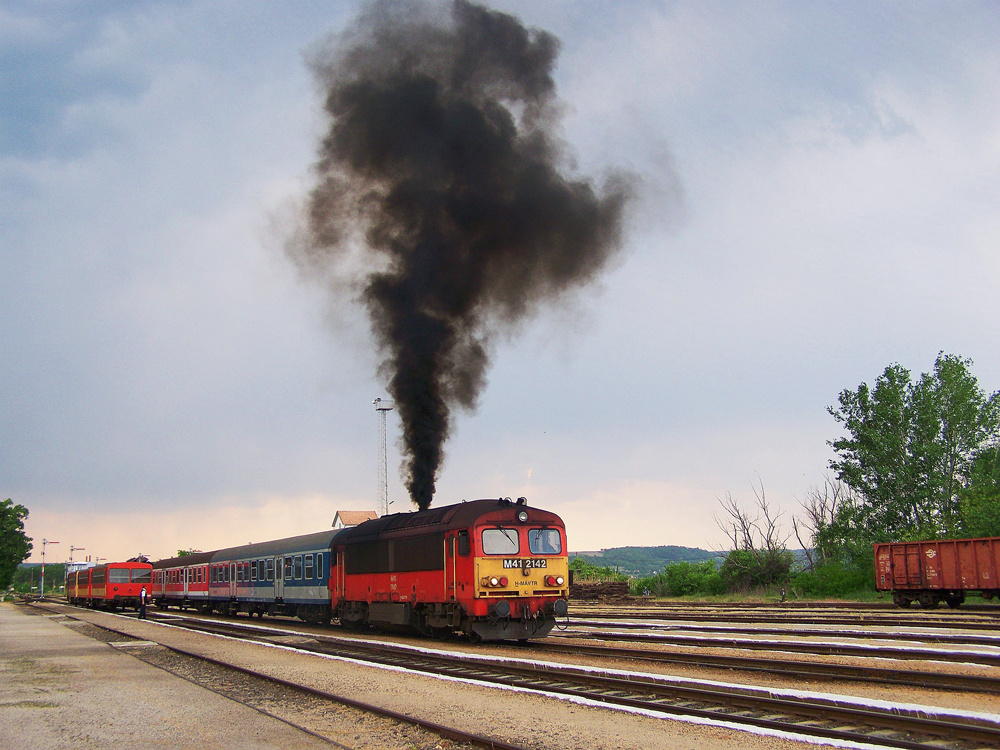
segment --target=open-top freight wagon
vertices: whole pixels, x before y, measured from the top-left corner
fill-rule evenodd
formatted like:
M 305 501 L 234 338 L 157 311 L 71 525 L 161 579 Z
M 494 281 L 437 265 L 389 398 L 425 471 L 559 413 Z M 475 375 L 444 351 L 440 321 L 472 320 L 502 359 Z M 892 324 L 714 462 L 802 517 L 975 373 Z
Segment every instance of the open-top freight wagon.
M 1000 537 L 875 544 L 875 576 L 876 588 L 881 591 L 891 591 L 895 605 L 906 608 L 915 600 L 924 608 L 934 608 L 943 601 L 953 608 L 961 605 L 968 593 L 979 593 L 987 600 L 1000 595 Z

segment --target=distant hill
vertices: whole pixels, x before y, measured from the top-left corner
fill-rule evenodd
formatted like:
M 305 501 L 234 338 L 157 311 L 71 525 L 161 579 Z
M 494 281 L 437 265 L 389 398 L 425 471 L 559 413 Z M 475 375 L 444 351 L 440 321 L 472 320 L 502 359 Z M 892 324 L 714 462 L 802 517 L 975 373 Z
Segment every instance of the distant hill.
M 721 560 L 724 554 L 701 549 L 670 545 L 672 546 L 611 548 L 598 551 L 569 552 L 570 559 L 578 557 L 589 563 L 602 567 L 611 567 L 629 576 L 646 576 L 662 572 L 665 565 L 678 562 L 700 562 L 710 559 Z

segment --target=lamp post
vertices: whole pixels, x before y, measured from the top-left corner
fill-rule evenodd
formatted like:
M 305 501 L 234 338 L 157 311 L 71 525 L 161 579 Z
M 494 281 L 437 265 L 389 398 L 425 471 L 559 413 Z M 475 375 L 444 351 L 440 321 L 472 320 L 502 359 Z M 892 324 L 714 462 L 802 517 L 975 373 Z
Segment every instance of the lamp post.
M 43 538 L 43 544 L 41 558 L 40 595 L 40 601 L 44 596 L 44 583 L 45 561 L 45 548 L 47 544 L 58 544 L 58 541 L 51 541 Z
M 373 402 L 378 415 L 379 441 L 378 480 L 379 504 L 379 511 L 382 516 L 388 515 L 388 507 L 390 503 L 388 499 L 386 430 L 386 412 L 393 410 L 393 403 L 376 398 Z

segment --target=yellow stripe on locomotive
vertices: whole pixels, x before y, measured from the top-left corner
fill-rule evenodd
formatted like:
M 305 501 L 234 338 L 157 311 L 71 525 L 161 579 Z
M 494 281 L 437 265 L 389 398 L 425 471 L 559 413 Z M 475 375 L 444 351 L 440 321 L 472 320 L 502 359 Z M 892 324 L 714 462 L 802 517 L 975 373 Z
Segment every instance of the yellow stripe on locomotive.
M 568 557 L 558 557 L 513 557 L 509 558 L 481 557 L 476 560 L 476 598 L 559 596 L 568 597 Z

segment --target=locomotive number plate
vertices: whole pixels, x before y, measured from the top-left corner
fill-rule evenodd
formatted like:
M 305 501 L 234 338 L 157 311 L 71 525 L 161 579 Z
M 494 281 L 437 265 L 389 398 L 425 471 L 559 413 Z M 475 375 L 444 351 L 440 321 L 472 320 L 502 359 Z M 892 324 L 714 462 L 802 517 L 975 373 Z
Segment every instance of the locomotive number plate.
M 528 559 L 506 558 L 503 561 L 503 569 L 532 569 L 547 568 L 547 559 Z

